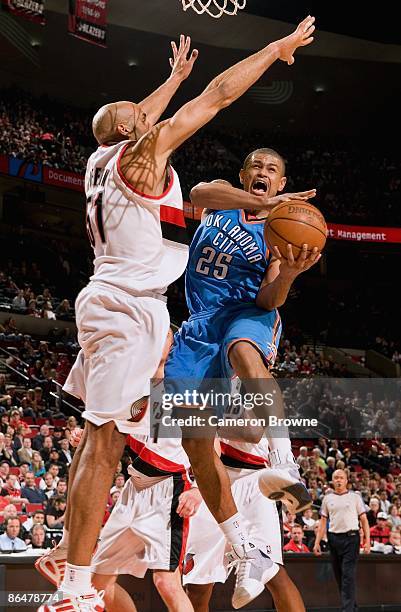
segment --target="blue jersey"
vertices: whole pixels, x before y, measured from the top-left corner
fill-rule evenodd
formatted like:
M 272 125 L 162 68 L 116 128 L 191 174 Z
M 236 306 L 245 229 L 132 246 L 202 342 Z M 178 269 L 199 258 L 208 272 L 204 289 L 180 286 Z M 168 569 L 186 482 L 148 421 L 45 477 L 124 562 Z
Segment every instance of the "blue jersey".
M 190 315 L 203 312 L 255 301 L 270 258 L 264 239 L 263 233 L 265 220 L 259 219 L 247 220 L 245 210 L 223 210 L 210 212 L 206 218 L 197 229 L 190 247 L 189 260 L 186 275 L 186 297 Z

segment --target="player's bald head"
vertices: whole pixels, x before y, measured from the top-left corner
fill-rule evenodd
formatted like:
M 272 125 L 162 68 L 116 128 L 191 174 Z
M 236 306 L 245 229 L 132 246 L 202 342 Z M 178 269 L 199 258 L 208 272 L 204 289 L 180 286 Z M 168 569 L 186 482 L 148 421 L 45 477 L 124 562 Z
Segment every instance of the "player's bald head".
M 94 116 L 92 126 L 94 136 L 99 144 L 105 144 L 118 142 L 129 139 L 136 140 L 141 136 L 135 134 L 135 127 L 141 111 L 138 105 L 128 101 L 120 101 L 107 104 L 101 107 Z

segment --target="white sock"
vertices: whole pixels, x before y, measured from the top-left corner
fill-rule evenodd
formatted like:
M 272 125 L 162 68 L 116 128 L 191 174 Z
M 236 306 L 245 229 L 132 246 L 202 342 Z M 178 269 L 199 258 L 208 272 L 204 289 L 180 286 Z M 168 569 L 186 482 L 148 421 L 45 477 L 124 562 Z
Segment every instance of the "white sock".
M 271 459 L 272 467 L 277 464 L 283 463 L 287 463 L 289 460 L 289 455 L 292 459 L 292 452 L 290 439 L 287 437 L 276 437 L 270 438 L 268 440 L 270 452 L 272 453 Z M 275 459 L 272 462 L 272 457 Z
M 66 548 L 68 547 L 68 540 L 69 534 L 68 530 L 64 527 L 63 528 L 63 532 L 62 537 L 59 543 L 59 547 Z
M 245 546 L 246 549 L 249 545 L 248 534 L 248 530 L 244 524 L 244 520 L 242 516 L 237 512 L 236 514 L 230 517 L 230 518 L 219 524 L 219 526 L 222 530 L 228 542 L 233 546 Z
M 78 595 L 83 595 L 89 593 L 93 590 L 91 583 L 91 566 L 78 566 L 67 562 L 66 565 L 64 579 L 60 588 L 62 592 L 64 587 L 66 591 L 74 593 Z

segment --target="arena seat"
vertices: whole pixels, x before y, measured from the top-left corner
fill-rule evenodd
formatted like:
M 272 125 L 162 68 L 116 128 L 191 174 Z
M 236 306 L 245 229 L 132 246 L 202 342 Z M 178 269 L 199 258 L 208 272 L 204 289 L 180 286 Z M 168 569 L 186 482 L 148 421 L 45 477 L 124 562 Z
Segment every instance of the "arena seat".
M 26 505 L 26 512 L 30 514 L 35 512 L 39 510 L 43 510 L 43 504 L 37 503 L 29 503 L 27 504 Z

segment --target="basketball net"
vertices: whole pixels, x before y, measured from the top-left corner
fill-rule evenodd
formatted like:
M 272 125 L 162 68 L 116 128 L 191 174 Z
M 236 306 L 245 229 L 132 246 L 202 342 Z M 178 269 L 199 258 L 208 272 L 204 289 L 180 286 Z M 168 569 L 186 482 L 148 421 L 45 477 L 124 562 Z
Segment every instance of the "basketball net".
M 182 0 L 182 5 L 185 12 L 188 8 L 192 8 L 196 13 L 201 14 L 206 13 L 214 18 L 220 18 L 223 14 L 230 15 L 236 15 L 238 11 L 245 8 L 247 0 Z

